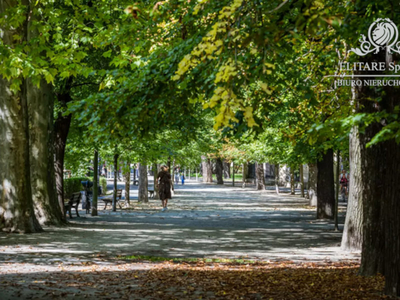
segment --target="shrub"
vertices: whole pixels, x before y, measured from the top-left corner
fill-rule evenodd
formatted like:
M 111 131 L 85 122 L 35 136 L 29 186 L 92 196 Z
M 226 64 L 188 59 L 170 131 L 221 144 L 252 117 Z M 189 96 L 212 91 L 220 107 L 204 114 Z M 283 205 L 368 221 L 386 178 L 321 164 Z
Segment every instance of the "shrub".
M 104 177 L 100 177 L 99 181 L 100 185 L 102 188 L 102 193 L 105 194 L 106 194 L 107 190 L 107 179 Z
M 81 183 L 82 181 L 86 181 L 89 180 L 88 178 L 84 177 L 74 177 L 70 178 L 64 179 L 64 197 L 65 199 L 69 199 L 72 195 L 74 193 L 79 192 L 84 190 L 84 189 Z

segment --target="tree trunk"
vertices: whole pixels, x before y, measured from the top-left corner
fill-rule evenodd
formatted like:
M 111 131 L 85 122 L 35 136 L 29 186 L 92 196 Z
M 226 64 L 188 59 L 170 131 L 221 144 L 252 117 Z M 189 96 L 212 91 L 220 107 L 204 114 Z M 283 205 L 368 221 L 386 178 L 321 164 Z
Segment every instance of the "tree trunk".
M 334 217 L 335 196 L 334 193 L 334 183 L 333 160 L 333 150 L 329 149 L 326 153 L 323 154 L 322 160 L 318 161 L 317 165 L 318 169 L 317 180 L 317 219 L 333 219 Z
M 232 164 L 232 185 L 235 186 L 235 168 L 234 170 L 235 166 L 233 161 Z
M 339 183 L 340 164 L 340 150 L 337 151 L 336 160 L 336 175 L 334 179 L 335 181 L 335 208 L 334 213 L 335 227 L 335 231 L 339 231 L 338 222 L 338 211 L 339 193 L 339 187 L 340 181 Z
M 125 179 L 125 201 L 130 205 L 130 172 L 130 162 L 127 162 L 127 170 L 124 175 Z
M 94 162 L 93 166 L 94 170 L 93 183 L 93 193 L 92 204 L 91 215 L 93 216 L 97 216 L 98 214 L 98 181 L 99 183 L 98 176 L 98 152 L 96 148 L 94 151 L 94 158 L 93 162 Z
M 304 180 L 304 175 L 303 164 L 301 164 L 300 167 L 300 185 L 301 197 L 305 197 Z
M 167 165 L 169 174 L 171 175 L 171 157 L 168 157 Z
M 224 160 L 223 164 L 224 176 L 225 179 L 231 178 L 231 176 L 230 163 Z
M 66 116 L 63 116 L 61 112 L 60 112 L 55 122 L 54 129 L 55 141 L 55 158 L 54 165 L 55 169 L 56 189 L 58 200 L 59 205 L 63 214 L 64 214 L 64 188 L 63 181 L 64 161 L 65 151 L 67 139 L 72 117 L 70 113 Z
M 389 123 L 387 119 L 381 119 L 379 123 L 374 123 L 368 126 L 364 131 L 359 133 L 361 166 L 361 180 L 362 184 L 361 193 L 363 205 L 363 232 L 362 255 L 360 271 L 361 275 L 373 275 L 379 272 L 385 275 L 385 293 L 395 296 L 400 296 L 400 243 L 399 239 L 400 231 L 400 204 L 398 197 L 400 190 L 400 146 L 392 139 L 369 147 L 365 146 L 381 129 Z M 365 86 L 356 86 L 355 91 L 355 98 L 358 102 L 359 113 L 374 113 L 384 111 L 389 114 L 398 114 L 397 108 L 400 104 L 397 88 L 388 86 L 376 89 Z M 364 57 L 364 61 L 386 61 L 386 65 L 393 62 L 393 55 L 389 54 L 387 51 L 380 51 L 378 55 Z
M 275 164 L 275 175 L 274 173 L 275 177 L 275 188 L 276 192 L 279 196 L 280 192 L 279 187 L 279 164 Z
M 54 157 L 54 98 L 53 87 L 43 79 L 40 82 L 40 87 L 33 83 L 31 78 L 27 78 L 26 84 L 29 124 L 30 165 L 32 197 L 36 216 L 40 224 L 53 225 L 65 224 L 64 212 L 64 203 L 58 202 L 55 178 Z M 27 26 L 27 36 L 28 40 L 38 38 L 39 32 L 33 25 L 32 27 L 33 22 L 40 22 L 40 16 L 31 13 Z
M 247 174 L 248 176 L 248 164 L 249 163 L 245 162 L 242 167 L 243 167 L 242 172 L 242 187 L 244 188 L 246 184 Z
M 11 83 L 0 76 L 0 111 L 2 115 L 0 119 L 0 140 L 2 140 L 0 162 L 0 230 L 10 232 L 19 232 L 28 233 L 41 231 L 41 227 L 35 217 L 32 197 L 30 173 L 30 163 L 28 113 L 27 108 L 26 90 L 23 86 L 21 92 L 13 93 L 10 90 Z M 3 38 L 6 44 L 11 38 L 9 31 L 5 31 Z M 4 13 L 5 4 L 0 4 L 0 14 Z
M 294 175 L 294 168 L 292 167 L 290 167 L 290 183 L 291 191 L 291 195 L 295 195 L 295 190 Z
M 256 187 L 257 190 L 265 190 L 265 183 L 264 170 L 263 163 L 260 163 L 256 162 L 256 176 L 257 180 Z
M 26 233 L 42 231 L 41 227 L 35 216 L 32 198 L 30 167 L 30 160 L 28 110 L 26 83 L 22 78 L 21 90 L 15 93 L 10 90 L 11 82 L 0 76 L 0 137 L 1 145 L 0 168 L 0 230 L 11 232 L 22 232 Z M 19 34 L 26 41 L 27 37 L 26 32 L 27 25 L 25 21 L 19 28 L 12 28 L 2 23 L 1 31 L 3 44 L 5 49 L 17 46 L 13 42 L 17 43 L 13 36 Z M 9 14 L 7 10 L 17 7 L 17 1 L 0 1 L 0 15 Z
M 203 182 L 205 183 L 209 183 L 213 182 L 212 177 L 212 168 L 211 164 L 210 159 L 208 159 L 204 156 L 202 156 L 202 170 Z
M 348 251 L 361 250 L 363 237 L 363 206 L 361 192 L 363 187 L 361 180 L 361 154 L 358 127 L 354 126 L 351 130 L 349 140 L 349 156 L 350 167 L 349 174 L 349 192 L 347 210 L 341 245 L 341 248 Z
M 114 185 L 113 194 L 112 211 L 116 212 L 117 196 L 117 186 L 118 168 L 118 160 L 119 154 L 114 154 Z
M 138 194 L 138 198 L 139 202 L 148 203 L 148 181 L 147 170 L 147 166 L 146 162 L 139 164 L 139 179 Z
M 318 169 L 317 164 L 313 163 L 315 164 L 308 164 L 309 170 L 309 178 L 307 195 L 309 200 L 310 200 L 310 206 L 317 206 L 317 187 Z
M 29 119 L 30 145 L 30 164 L 32 196 L 36 216 L 40 224 L 53 225 L 59 225 L 65 223 L 63 214 L 64 204 L 60 207 L 57 196 L 55 177 L 54 158 L 54 131 L 53 122 L 54 100 L 51 85 L 42 80 L 39 88 L 33 84 L 31 80 L 27 78 L 27 92 Z
M 217 184 L 224 184 L 223 177 L 223 163 L 221 158 L 217 158 L 216 161 L 216 172 Z
M 384 157 L 386 158 L 386 170 L 383 190 L 382 195 L 382 200 L 384 204 L 384 208 L 382 217 L 385 235 L 384 236 L 385 245 L 384 258 L 385 292 L 387 295 L 400 296 L 400 228 L 400 206 L 398 198 L 400 194 L 400 151 L 399 146 L 393 139 L 383 144 L 386 154 Z M 397 100 L 395 105 L 399 105 L 398 100 Z
M 159 191 L 158 193 L 159 186 L 157 181 L 158 169 L 157 165 L 155 162 L 152 167 L 153 171 L 154 188 L 154 199 L 157 199 L 159 196 Z M 173 180 L 172 180 L 173 182 L 175 181 Z

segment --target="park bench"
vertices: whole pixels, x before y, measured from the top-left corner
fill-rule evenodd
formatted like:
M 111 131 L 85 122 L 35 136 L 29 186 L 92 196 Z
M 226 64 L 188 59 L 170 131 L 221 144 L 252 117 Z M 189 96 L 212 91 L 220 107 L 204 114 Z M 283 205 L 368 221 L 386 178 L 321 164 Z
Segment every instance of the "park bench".
M 120 207 L 122 209 L 121 201 L 122 202 L 126 201 L 124 200 L 122 200 L 122 189 L 117 189 L 116 195 L 117 195 L 116 199 L 117 203 Z M 100 199 L 105 203 L 104 211 L 105 210 L 108 204 L 112 205 L 113 198 L 111 197 L 109 197 L 107 198 Z
M 78 211 L 78 207 L 80 202 L 82 198 L 82 194 L 79 192 L 75 193 L 74 192 L 68 202 L 64 204 L 65 208 L 65 219 L 66 217 L 66 213 L 68 210 L 70 218 L 72 219 L 72 215 L 71 210 L 73 208 L 77 209 L 76 210 L 77 217 L 80 217 Z
M 150 197 L 154 199 L 154 190 L 148 190 L 149 196 Z

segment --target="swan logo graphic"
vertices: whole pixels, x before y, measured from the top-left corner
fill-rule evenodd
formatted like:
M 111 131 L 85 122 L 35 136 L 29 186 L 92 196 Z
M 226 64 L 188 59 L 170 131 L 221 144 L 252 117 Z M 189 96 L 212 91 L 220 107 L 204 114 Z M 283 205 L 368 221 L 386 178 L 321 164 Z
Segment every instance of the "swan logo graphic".
M 376 54 L 380 51 L 380 49 L 386 47 L 389 53 L 392 54 L 392 52 L 400 53 L 400 42 L 396 41 L 398 40 L 399 33 L 396 25 L 388 18 L 384 19 L 379 18 L 374 22 L 370 25 L 368 32 L 368 41 L 365 35 L 361 35 L 360 44 L 361 42 L 360 48 L 353 48 L 348 52 L 353 52 L 360 56 L 364 56 L 372 52 Z

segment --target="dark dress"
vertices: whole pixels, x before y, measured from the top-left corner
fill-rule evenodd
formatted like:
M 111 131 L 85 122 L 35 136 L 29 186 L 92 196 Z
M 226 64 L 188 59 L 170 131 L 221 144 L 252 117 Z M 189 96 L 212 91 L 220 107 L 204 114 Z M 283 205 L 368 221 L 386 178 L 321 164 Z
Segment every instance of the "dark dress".
M 168 173 L 170 172 L 162 171 L 158 173 L 157 178 L 160 178 L 159 188 L 159 192 L 160 200 L 170 199 L 172 198 L 171 193 L 171 183 L 170 185 L 171 179 L 171 175 Z

